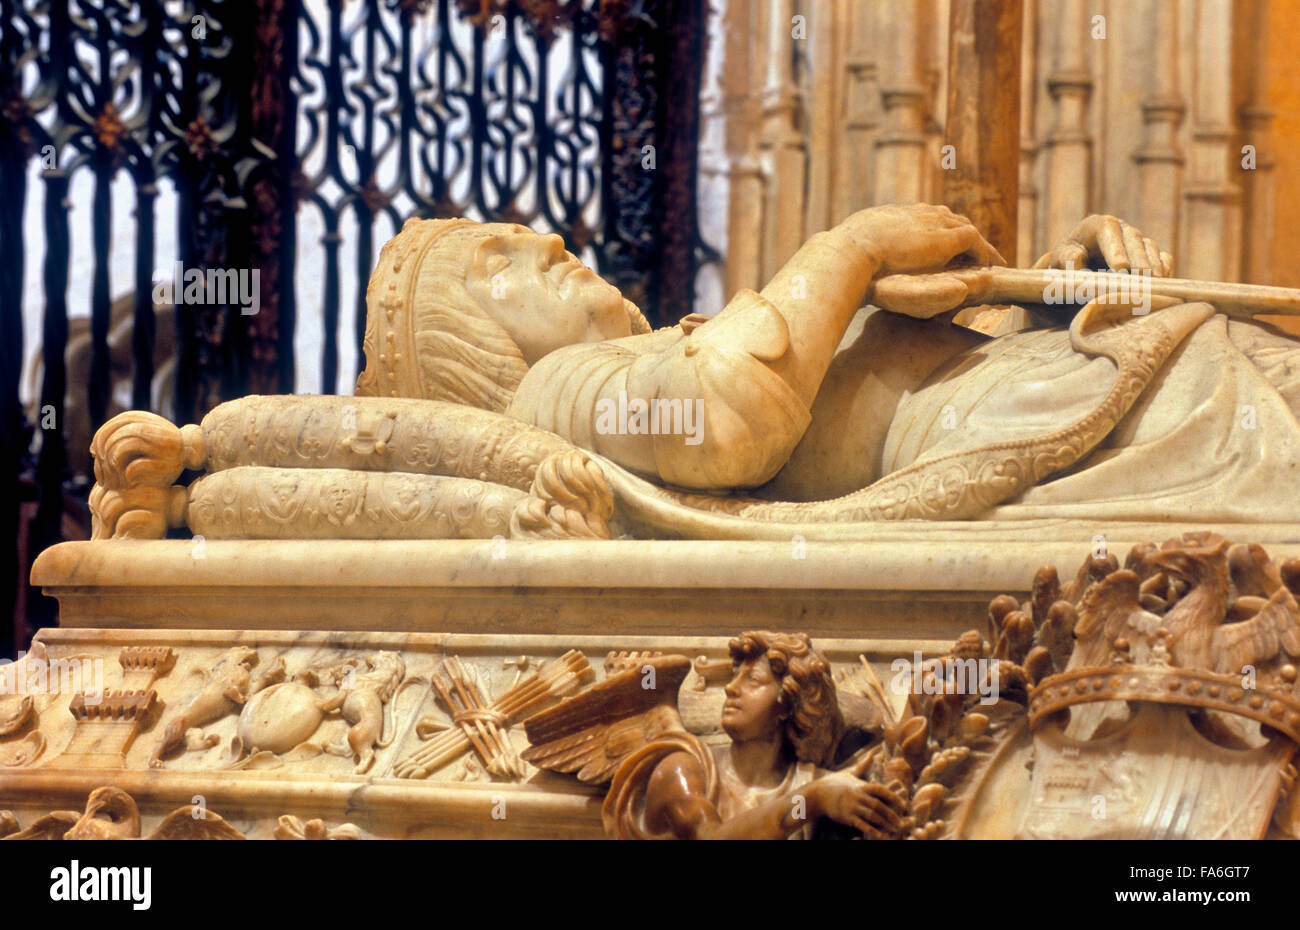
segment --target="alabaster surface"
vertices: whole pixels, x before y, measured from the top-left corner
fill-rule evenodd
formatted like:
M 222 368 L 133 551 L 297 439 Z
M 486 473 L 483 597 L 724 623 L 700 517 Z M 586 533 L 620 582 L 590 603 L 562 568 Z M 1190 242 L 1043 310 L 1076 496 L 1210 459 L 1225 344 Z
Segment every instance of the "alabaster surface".
M 1298 835 L 1292 756 L 1300 739 L 1300 560 L 1206 531 L 1084 557 L 1074 573 L 1045 566 L 1018 587 L 1026 594 L 989 599 L 975 626 L 950 639 L 823 637 L 751 629 L 731 638 L 674 631 L 502 634 L 63 629 L 42 631 L 32 652 L 7 668 L 0 720 L 0 832 L 11 838 L 352 838 L 421 836 L 804 837 L 863 835 L 870 838 L 1255 838 Z
M 1287 293 L 1171 278 L 1172 256 L 1116 217 L 1088 217 L 1033 269 L 1010 270 L 968 222 L 943 208 L 915 205 L 867 209 L 808 241 L 762 291 L 742 290 L 720 313 L 652 332 L 635 306 L 564 250 L 562 240 L 505 224 L 412 220 L 384 249 L 368 290 L 366 365 L 354 397 L 252 396 L 229 402 L 183 428 L 142 411 L 115 416 L 94 437 L 93 541 L 49 548 L 33 567 L 33 581 L 60 601 L 62 630 L 44 632 L 27 664 L 80 657 L 106 670 L 102 700 L 63 691 L 3 699 L 0 831 L 15 837 L 672 836 L 698 838 L 858 835 L 874 838 L 1113 836 L 1254 838 L 1296 833 L 1290 759 L 1300 735 L 1294 656 L 1300 655 L 1300 540 L 1295 533 L 1297 343 L 1249 317 L 1298 309 Z M 1031 304 L 1013 315 L 1028 328 L 993 338 L 952 321 L 984 318 L 983 305 Z M 1091 291 L 1065 290 L 1082 264 L 1130 274 L 1081 273 Z
M 206 807 L 247 838 L 294 838 L 313 820 L 343 837 L 596 838 L 602 836 L 599 792 L 567 778 L 545 773 L 518 757 L 527 747 L 520 714 L 501 721 L 500 744 L 486 736 L 487 745 L 505 750 L 484 758 L 470 738 L 454 739 L 432 771 L 421 772 L 430 745 L 444 744 L 467 683 L 488 708 L 543 669 L 568 661 L 573 674 L 552 687 L 570 695 L 603 676 L 605 654 L 674 651 L 692 666 L 681 685 L 678 704 L 689 731 L 707 741 L 725 739 L 718 725 L 730 666 L 726 637 L 260 633 L 59 629 L 43 631 L 26 659 L 4 669 L 22 685 L 29 679 L 27 664 L 37 658 L 64 681 L 61 693 L 13 693 L 0 700 L 0 804 L 24 831 L 52 811 L 74 811 L 65 831 L 84 813 L 95 789 L 119 788 L 139 811 L 139 836 L 161 829 L 168 816 L 201 796 Z M 885 676 L 893 655 L 875 651 L 881 644 L 829 640 L 819 644 L 843 678 L 854 676 L 863 647 Z M 450 673 L 444 661 L 459 666 L 450 708 L 432 679 Z M 81 698 L 96 680 L 92 669 L 102 670 L 102 700 Z M 329 705 L 348 694 L 357 707 Z M 554 696 L 529 710 L 529 715 L 559 700 Z
M 885 524 L 876 540 L 855 542 L 788 541 L 530 540 L 122 540 L 64 543 L 44 551 L 33 568 L 32 582 L 59 600 L 62 627 L 428 632 L 689 634 L 729 631 L 741 619 L 752 626 L 802 630 L 815 637 L 858 637 L 949 641 L 982 616 L 990 599 L 1001 593 L 1026 593 L 1034 571 L 1043 563 L 1073 564 L 1084 550 L 1123 552 L 1136 543 L 1181 531 L 1180 525 L 985 521 L 966 524 Z M 1300 537 L 1291 525 L 1260 525 L 1250 529 L 1278 557 L 1300 556 Z
M 871 539 L 898 521 L 1075 521 L 1257 523 L 1292 520 L 1300 444 L 1295 377 L 1300 343 L 1249 317 L 1258 312 L 1295 312 L 1294 299 L 1270 289 L 1171 280 L 1172 256 L 1116 217 L 1089 216 L 1032 271 L 1010 271 L 972 225 L 941 206 L 911 205 L 867 209 L 809 240 L 760 292 L 744 289 L 713 317 L 693 316 L 653 333 L 636 307 L 564 249 L 561 239 L 507 224 L 412 219 L 384 248 L 368 289 L 366 360 L 355 397 L 246 396 L 179 430 L 160 417 L 130 411 L 105 424 L 93 442 L 97 483 L 91 498 L 96 538 L 160 538 L 172 526 L 212 539 L 503 538 Z M 1037 300 L 1026 329 L 993 338 L 951 322 L 963 308 Z M 188 488 L 174 483 L 186 468 L 205 473 Z M 1129 272 L 1097 276 L 1075 265 Z

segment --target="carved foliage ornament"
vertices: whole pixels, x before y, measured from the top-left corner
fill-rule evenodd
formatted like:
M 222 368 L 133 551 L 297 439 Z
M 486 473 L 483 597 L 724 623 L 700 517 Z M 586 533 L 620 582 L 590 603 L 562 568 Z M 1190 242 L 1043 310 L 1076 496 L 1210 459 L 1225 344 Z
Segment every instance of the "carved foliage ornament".
M 248 838 L 217 814 L 202 806 L 186 805 L 165 816 L 159 826 L 147 835 L 141 836 L 141 816 L 135 800 L 126 792 L 114 786 L 105 786 L 91 791 L 83 812 L 55 811 L 36 820 L 23 830 L 11 811 L 0 811 L 0 840 L 110 840 L 133 839 L 156 840 L 190 840 L 199 839 L 240 840 Z M 302 840 L 353 840 L 361 838 L 361 831 L 354 825 L 346 823 L 331 827 L 319 819 L 304 821 L 292 815 L 282 815 L 272 834 L 275 839 Z

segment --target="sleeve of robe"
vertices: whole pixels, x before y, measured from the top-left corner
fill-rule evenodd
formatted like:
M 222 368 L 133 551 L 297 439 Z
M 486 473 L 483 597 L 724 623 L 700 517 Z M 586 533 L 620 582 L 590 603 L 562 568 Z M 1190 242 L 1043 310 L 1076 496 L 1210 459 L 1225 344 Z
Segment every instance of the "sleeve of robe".
M 687 335 L 680 326 L 608 342 L 567 346 L 548 354 L 528 371 L 517 391 L 506 414 L 558 434 L 645 477 L 682 488 L 712 490 L 755 487 L 769 480 L 784 464 L 810 422 L 809 408 L 768 364 L 788 351 L 789 335 L 782 315 L 757 292 L 743 290 L 722 312 Z
M 1176 350 L 1130 410 L 1099 445 L 1079 463 L 984 515 L 996 519 L 1068 518 L 1094 520 L 1241 522 L 1293 522 L 1300 519 L 1300 427 L 1295 414 L 1300 397 L 1300 342 L 1252 323 L 1238 323 L 1218 314 L 1199 326 Z M 1054 429 L 1086 413 L 1112 385 L 1116 367 L 1105 358 L 1089 358 L 1072 351 L 1064 330 L 1015 333 L 966 352 L 900 404 L 885 445 L 885 470 L 902 467 L 919 458 L 976 444 L 1023 438 Z

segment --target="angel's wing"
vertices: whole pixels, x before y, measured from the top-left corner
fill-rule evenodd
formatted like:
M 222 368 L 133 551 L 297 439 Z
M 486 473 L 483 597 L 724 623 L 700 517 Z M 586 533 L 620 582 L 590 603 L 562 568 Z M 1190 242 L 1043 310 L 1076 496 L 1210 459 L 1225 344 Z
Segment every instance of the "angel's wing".
M 200 816 L 195 816 L 196 807 L 188 805 L 175 810 L 163 820 L 159 827 L 144 839 L 151 840 L 242 840 L 247 838 L 218 815 L 205 809 L 200 811 Z
M 1245 666 L 1273 659 L 1280 650 L 1293 657 L 1300 656 L 1300 608 L 1291 592 L 1284 586 L 1279 586 L 1260 610 L 1251 619 L 1222 625 L 1214 630 L 1212 654 L 1216 672 L 1239 674 Z
M 66 832 L 76 824 L 82 815 L 78 812 L 70 811 L 55 811 L 38 819 L 27 829 L 4 836 L 3 840 L 61 840 Z
M 530 746 L 520 754 L 523 759 L 540 768 L 563 773 L 576 773 L 579 780 L 590 785 L 608 782 L 622 761 L 639 749 L 665 734 L 686 732 L 677 709 L 677 693 L 691 666 L 691 661 L 682 655 L 647 657 L 633 667 L 612 676 L 552 708 L 525 720 L 523 724 Z

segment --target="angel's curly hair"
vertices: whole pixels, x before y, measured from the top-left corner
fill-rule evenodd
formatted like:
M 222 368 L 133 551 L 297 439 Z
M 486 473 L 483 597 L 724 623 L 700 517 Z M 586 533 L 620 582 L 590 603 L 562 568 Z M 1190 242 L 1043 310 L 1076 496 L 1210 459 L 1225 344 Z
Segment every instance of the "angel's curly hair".
M 781 683 L 781 703 L 786 712 L 785 733 L 799 761 L 823 765 L 829 762 L 836 738 L 842 728 L 842 719 L 829 661 L 813 647 L 807 634 L 776 633 L 765 631 L 748 631 L 732 639 L 729 648 L 733 662 L 738 665 L 763 657 L 767 659 L 772 673 Z

